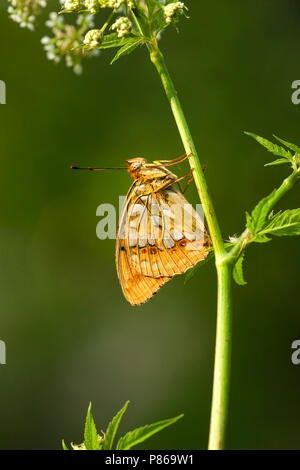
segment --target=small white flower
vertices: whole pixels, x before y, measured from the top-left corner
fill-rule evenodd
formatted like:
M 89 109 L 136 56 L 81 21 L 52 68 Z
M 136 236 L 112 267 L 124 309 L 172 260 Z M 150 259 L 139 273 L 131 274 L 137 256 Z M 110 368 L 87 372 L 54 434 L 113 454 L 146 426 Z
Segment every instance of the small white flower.
M 124 2 L 126 0 L 99 0 L 102 8 L 106 8 L 104 7 L 118 9 Z
M 71 55 L 66 55 L 65 59 L 66 63 L 67 68 L 68 67 L 72 67 L 73 65 L 73 59 Z
M 98 0 L 84 0 L 84 4 L 90 13 L 95 14 L 99 11 L 100 7 Z
M 81 64 L 76 64 L 73 68 L 74 73 L 78 75 L 81 75 L 82 73 L 82 71 L 83 69 Z
M 112 30 L 116 30 L 118 34 L 118 37 L 122 38 L 123 37 L 127 35 L 130 31 L 131 29 L 131 25 L 130 20 L 126 17 L 121 17 L 116 20 L 116 21 L 111 27 Z
M 182 15 L 187 8 L 184 3 L 179 1 L 180 2 L 177 2 L 171 3 L 163 7 L 165 19 L 167 23 L 171 23 L 177 19 L 178 15 Z
M 48 51 L 46 55 L 49 60 L 54 60 L 56 56 L 53 52 L 49 51 Z
M 8 8 L 8 12 L 12 20 L 20 24 L 21 28 L 27 28 L 33 31 L 34 27 L 35 18 L 40 14 L 42 6 L 43 7 L 47 5 L 42 2 L 46 0 L 8 0 L 9 4 Z
M 41 38 L 41 43 L 44 44 L 48 44 L 51 40 L 51 38 L 47 36 L 45 36 Z
M 86 14 L 85 20 L 88 26 L 88 27 L 93 28 L 94 26 L 94 18 L 92 14 L 88 14 L 87 16 Z
M 55 45 L 52 43 L 48 44 L 47 43 L 44 47 L 44 50 L 47 51 L 54 51 L 55 49 Z
M 74 11 L 72 12 L 80 11 L 83 7 L 84 6 L 80 0 L 66 0 L 63 6 L 63 9 L 67 11 Z
M 101 30 L 97 29 L 93 29 L 87 32 L 83 41 L 83 45 L 84 43 L 88 48 L 92 49 L 98 46 L 99 46 L 101 40 L 103 36 Z

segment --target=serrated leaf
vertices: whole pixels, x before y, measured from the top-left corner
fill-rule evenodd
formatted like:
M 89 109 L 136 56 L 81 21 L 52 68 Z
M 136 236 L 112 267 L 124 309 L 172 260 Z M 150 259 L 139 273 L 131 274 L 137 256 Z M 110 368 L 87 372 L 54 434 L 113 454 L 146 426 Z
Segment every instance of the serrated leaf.
M 148 425 L 141 427 L 129 432 L 119 439 L 117 446 L 117 450 L 128 450 L 137 445 L 143 442 L 150 437 L 155 434 L 167 427 L 175 423 L 184 416 L 183 414 L 179 415 L 179 416 L 161 421 Z
M 260 201 L 259 202 L 251 213 L 251 217 L 247 212 L 246 215 L 246 226 L 250 231 L 254 235 L 261 229 L 263 228 L 268 217 L 268 214 L 270 210 L 270 205 L 269 204 L 276 192 L 276 188 L 272 193 L 267 196 Z
M 245 134 L 251 137 L 264 147 L 270 152 L 275 155 L 279 156 L 287 159 L 292 162 L 293 156 L 289 151 L 278 145 L 273 143 L 266 139 L 253 133 L 249 132 L 245 132 Z
M 90 403 L 88 408 L 85 425 L 84 436 L 84 443 L 87 451 L 88 450 L 100 450 L 100 444 L 98 435 L 97 431 L 91 411 L 91 403 Z
M 286 141 L 282 139 L 275 135 L 274 134 L 274 138 L 296 153 L 300 153 L 300 147 L 292 143 Z
M 265 235 L 261 235 L 259 232 L 259 234 L 255 236 L 252 240 L 253 241 L 257 243 L 266 243 L 272 240 L 270 239 L 272 238 L 270 238 Z
M 130 54 L 134 50 L 135 50 L 137 46 L 143 42 L 143 38 L 137 38 L 139 39 L 134 38 L 134 39 L 127 40 L 126 44 L 118 50 L 118 51 L 112 60 L 111 63 L 112 64 L 118 60 L 121 56 Z
M 132 32 L 132 33 L 126 36 L 127 37 L 120 38 L 117 33 L 113 33 L 105 35 L 99 47 L 99 49 L 105 49 L 124 46 L 129 40 L 135 40 L 139 38 L 143 39 L 142 38 L 139 34 Z
M 242 252 L 237 261 L 234 267 L 233 272 L 233 277 L 236 283 L 241 286 L 246 285 L 247 283 L 244 278 L 243 269 L 243 265 L 245 253 L 246 252 Z
M 123 416 L 128 406 L 129 402 L 130 401 L 127 401 L 121 410 L 117 413 L 109 424 L 105 433 L 105 438 L 103 446 L 103 450 L 111 450 L 113 445 L 114 440 L 118 427 Z
M 104 36 L 102 41 L 99 47 L 99 49 L 104 49 L 116 47 L 120 47 L 127 43 L 128 39 L 129 39 L 128 36 L 123 38 L 119 38 L 117 33 L 112 33 Z
M 64 441 L 63 439 L 62 441 L 62 446 L 63 450 L 69 450 Z
M 300 208 L 296 209 L 288 210 L 276 214 L 272 217 L 270 223 L 257 235 L 262 236 L 270 235 L 275 236 L 295 236 L 300 235 Z
M 278 159 L 270 163 L 268 163 L 264 165 L 265 167 L 270 166 L 285 164 L 286 164 L 290 163 L 290 161 L 284 158 L 280 158 L 282 159 Z

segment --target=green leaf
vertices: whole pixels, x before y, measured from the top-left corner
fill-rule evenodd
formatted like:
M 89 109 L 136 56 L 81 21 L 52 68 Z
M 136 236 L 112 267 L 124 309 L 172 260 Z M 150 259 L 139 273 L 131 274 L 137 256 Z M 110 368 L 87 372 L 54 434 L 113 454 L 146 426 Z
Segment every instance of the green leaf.
M 257 235 L 262 236 L 269 235 L 276 236 L 295 236 L 300 235 L 300 208 L 297 209 L 289 210 L 275 214 L 270 220 L 270 223 Z
M 112 60 L 111 63 L 112 64 L 118 60 L 121 56 L 130 54 L 134 50 L 135 50 L 137 46 L 143 42 L 143 38 L 139 37 L 140 38 L 129 39 L 124 46 L 120 48 Z
M 251 214 L 251 216 L 246 212 L 246 220 L 247 218 L 246 226 L 250 231 L 254 235 L 261 229 L 263 228 L 266 222 L 268 216 L 269 210 L 269 203 L 276 193 L 276 188 L 273 192 L 261 200 L 254 209 Z
M 142 6 L 140 6 L 138 2 L 135 2 L 135 7 L 131 9 L 131 14 L 138 32 L 142 35 L 148 37 L 149 33 L 149 19 L 144 10 Z
M 272 238 L 270 238 L 265 235 L 261 235 L 259 232 L 251 241 L 258 243 L 266 243 L 272 240 L 270 239 Z
M 69 450 L 64 441 L 63 439 L 62 441 L 62 446 L 63 450 Z
M 235 281 L 237 284 L 242 286 L 247 284 L 247 283 L 244 278 L 243 269 L 243 264 L 245 253 L 246 252 L 242 252 L 236 263 L 234 267 L 233 273 L 233 277 Z
M 159 4 L 156 0 L 145 0 L 147 7 L 148 11 L 148 15 L 150 19 L 156 7 L 160 5 Z
M 275 135 L 274 134 L 274 138 L 283 144 L 287 147 L 291 149 L 292 151 L 296 153 L 300 153 L 300 147 L 292 143 L 286 141 L 282 139 Z
M 290 161 L 292 161 L 293 157 L 293 156 L 289 151 L 278 145 L 271 142 L 266 139 L 255 134 L 249 132 L 245 132 L 245 134 L 251 137 L 257 141 L 260 144 L 265 147 L 268 151 L 277 156 L 279 156 L 285 158 Z
M 158 433 L 158 432 L 167 427 L 173 424 L 183 417 L 183 414 L 179 415 L 179 416 L 161 421 L 142 427 L 136 429 L 124 435 L 118 442 L 117 446 L 117 450 L 128 450 L 137 445 L 143 442 L 154 434 Z
M 121 410 L 117 413 L 109 424 L 105 433 L 105 438 L 103 446 L 103 450 L 111 450 L 113 445 L 114 440 L 119 424 L 128 406 L 129 402 L 130 401 L 127 401 Z
M 87 415 L 86 418 L 84 434 L 84 443 L 87 451 L 88 450 L 100 450 L 100 444 L 98 435 L 94 421 L 91 411 L 91 404 L 90 402 L 88 409 Z
M 268 163 L 264 165 L 265 167 L 270 166 L 285 164 L 288 164 L 289 162 L 290 161 L 284 158 L 279 158 L 281 159 L 278 159 L 270 163 Z
M 171 23 L 166 23 L 165 18 L 165 17 L 162 10 L 161 9 L 157 11 L 156 11 L 153 16 L 151 20 L 151 29 L 153 34 L 157 34 L 162 30 L 169 26 L 170 26 Z
M 117 33 L 112 33 L 104 36 L 102 41 L 99 47 L 99 49 L 104 49 L 116 47 L 120 47 L 124 45 L 128 42 L 128 39 L 136 39 L 136 36 L 134 36 L 119 38 Z

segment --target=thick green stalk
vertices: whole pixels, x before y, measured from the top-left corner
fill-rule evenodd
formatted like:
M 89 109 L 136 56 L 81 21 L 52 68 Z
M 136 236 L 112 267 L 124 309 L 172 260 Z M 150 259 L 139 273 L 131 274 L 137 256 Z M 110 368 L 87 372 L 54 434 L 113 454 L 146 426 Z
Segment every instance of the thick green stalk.
M 218 299 L 217 322 L 217 328 L 215 350 L 214 377 L 213 384 L 213 391 L 211 413 L 210 428 L 208 450 L 219 450 L 224 449 L 229 397 L 231 361 L 232 327 L 232 266 L 225 262 L 217 265 L 218 281 Z
M 215 357 L 214 379 L 212 405 L 209 449 L 224 449 L 224 443 L 228 406 L 230 375 L 231 347 L 232 309 L 231 301 L 232 265 L 226 258 L 226 251 L 217 219 L 207 186 L 205 178 L 190 131 L 175 88 L 168 71 L 163 57 L 155 40 L 148 46 L 150 53 L 150 57 L 158 72 L 168 99 L 181 137 L 186 153 L 190 155 L 189 162 L 193 173 L 194 179 L 204 211 L 214 248 L 218 280 L 218 290 L 217 331 Z

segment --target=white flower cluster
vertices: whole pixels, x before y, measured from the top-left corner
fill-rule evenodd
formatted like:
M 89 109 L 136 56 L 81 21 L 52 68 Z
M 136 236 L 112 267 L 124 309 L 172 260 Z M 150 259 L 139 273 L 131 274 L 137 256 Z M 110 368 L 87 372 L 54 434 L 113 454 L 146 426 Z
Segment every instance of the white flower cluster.
M 89 49 L 93 49 L 99 46 L 102 38 L 103 38 L 103 34 L 100 29 L 93 29 L 87 32 L 83 41 L 83 44 L 89 48 Z
M 99 1 L 97 0 L 84 0 L 84 4 L 85 6 L 91 14 L 95 14 L 99 11 L 100 7 Z
M 102 8 L 110 8 L 117 9 L 121 7 L 125 2 L 131 9 L 134 5 L 134 0 L 60 0 L 62 4 L 63 11 L 70 12 L 78 12 L 87 9 L 91 14 L 95 14 Z
M 121 38 L 127 35 L 131 30 L 131 25 L 130 20 L 126 17 L 121 17 L 116 20 L 116 21 L 111 27 L 112 30 L 116 30 L 117 34 L 118 32 L 118 37 Z
M 179 1 L 180 2 L 177 2 L 171 3 L 163 7 L 164 11 L 164 14 L 166 22 L 170 24 L 171 23 L 175 20 L 175 22 L 178 16 L 178 15 L 182 15 L 187 8 L 184 3 Z
M 64 55 L 67 67 L 72 67 L 74 72 L 77 74 L 82 74 L 82 64 L 83 54 L 90 56 L 95 55 L 100 52 L 98 51 L 85 52 L 79 47 L 82 43 L 85 34 L 88 29 L 94 26 L 92 16 L 84 14 L 79 15 L 76 22 L 76 26 L 65 24 L 63 16 L 59 15 L 55 12 L 50 12 L 49 19 L 46 24 L 52 31 L 54 37 L 44 36 L 41 40 L 48 59 L 53 61 L 56 63 L 60 62 Z
M 8 12 L 12 20 L 20 24 L 21 27 L 31 29 L 29 30 L 34 30 L 34 24 L 37 16 L 40 12 L 41 8 L 48 6 L 46 0 L 9 0 Z
M 99 0 L 102 8 L 112 8 L 117 9 L 127 0 Z
M 134 8 L 135 4 L 135 0 L 99 0 L 100 4 L 101 4 L 101 8 L 112 8 L 117 9 L 121 7 L 125 2 L 129 8 Z
M 83 9 L 84 8 L 84 4 L 79 0 L 66 0 L 63 4 L 63 10 L 67 11 L 68 12 L 77 12 Z

